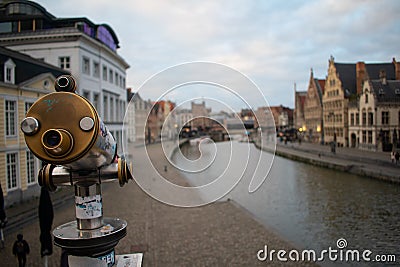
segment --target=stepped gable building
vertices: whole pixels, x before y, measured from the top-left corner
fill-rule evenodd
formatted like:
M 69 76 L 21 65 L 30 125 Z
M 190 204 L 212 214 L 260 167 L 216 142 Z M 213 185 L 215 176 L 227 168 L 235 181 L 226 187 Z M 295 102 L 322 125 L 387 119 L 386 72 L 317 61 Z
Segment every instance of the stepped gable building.
M 5 205 L 9 206 L 13 204 L 39 195 L 40 189 L 37 183 L 37 174 L 40 167 L 41 167 L 39 162 L 25 144 L 24 137 L 19 125 L 25 116 L 26 112 L 39 97 L 54 91 L 54 82 L 57 77 L 64 74 L 69 74 L 69 72 L 26 55 L 0 46 L 0 114 L 0 154 L 0 182 L 5 198 Z
M 108 24 L 97 24 L 84 17 L 66 18 L 57 18 L 40 5 L 31 1 L 13 0 L 0 3 L 0 45 L 29 55 L 34 58 L 59 67 L 68 71 L 77 79 L 78 93 L 91 101 L 118 142 L 118 146 L 122 147 L 122 138 L 123 118 L 127 104 L 126 81 L 126 70 L 129 66 L 126 62 L 117 52 L 119 45 L 119 41 L 113 29 Z
M 348 146 L 348 131 L 347 114 L 349 98 L 357 95 L 356 80 L 356 64 L 348 63 L 336 63 L 332 55 L 329 61 L 328 74 L 326 78 L 325 90 L 323 96 L 323 121 L 324 141 L 328 143 L 331 142 L 336 142 L 338 146 Z
M 372 68 L 367 65 L 368 75 L 374 79 L 364 79 L 362 90 L 358 101 L 355 101 L 349 108 L 349 128 L 350 146 L 365 150 L 380 151 L 395 151 L 400 149 L 399 135 L 400 127 L 400 64 L 393 59 L 393 62 L 388 64 L 373 64 Z M 376 80 L 376 73 L 379 73 L 379 78 Z
M 304 107 L 304 115 L 305 125 L 304 129 L 305 139 L 312 142 L 319 143 L 324 143 L 323 128 L 323 106 L 322 97 L 324 93 L 325 85 L 325 80 L 314 78 L 313 70 L 311 69 L 310 77 L 309 82 L 308 89 L 306 95 Z
M 348 117 L 349 102 L 352 109 L 357 104 L 358 98 L 362 92 L 363 84 L 365 80 L 379 80 L 380 71 L 384 70 L 387 75 L 387 79 L 394 80 L 399 73 L 398 64 L 394 61 L 391 63 L 373 63 L 371 64 L 362 62 L 354 63 L 336 63 L 332 55 L 329 61 L 328 74 L 326 79 L 325 90 L 323 96 L 323 118 L 324 124 L 323 129 L 325 142 L 336 142 L 338 146 L 350 146 L 349 131 L 349 115 Z

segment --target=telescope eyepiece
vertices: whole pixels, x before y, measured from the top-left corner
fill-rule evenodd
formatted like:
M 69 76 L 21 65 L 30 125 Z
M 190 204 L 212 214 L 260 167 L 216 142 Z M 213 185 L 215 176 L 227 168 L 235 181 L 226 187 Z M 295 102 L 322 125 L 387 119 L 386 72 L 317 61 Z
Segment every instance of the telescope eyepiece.
M 62 138 L 61 133 L 55 130 L 49 130 L 44 134 L 43 139 L 44 144 L 48 147 L 57 147 L 61 142 Z
M 50 129 L 43 133 L 42 138 L 42 144 L 44 148 L 44 149 L 49 156 L 56 158 L 64 157 L 65 156 L 72 150 L 73 146 L 73 139 L 71 134 L 67 131 L 63 129 Z
M 55 82 L 55 90 L 58 92 L 75 92 L 76 88 L 76 86 L 75 79 L 70 75 L 62 75 L 58 77 Z

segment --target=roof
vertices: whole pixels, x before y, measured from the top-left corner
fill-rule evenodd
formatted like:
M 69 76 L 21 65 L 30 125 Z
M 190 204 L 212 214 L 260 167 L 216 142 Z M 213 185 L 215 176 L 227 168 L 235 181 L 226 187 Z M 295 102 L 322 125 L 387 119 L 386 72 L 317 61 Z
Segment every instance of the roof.
M 23 0 L 13 0 L 0 3 L 0 22 L 9 22 L 26 20 L 38 19 L 42 22 L 40 28 L 36 24 L 36 30 L 74 27 L 78 27 L 81 32 L 83 32 L 93 38 L 100 41 L 115 51 L 119 46 L 119 41 L 115 32 L 109 25 L 104 23 L 98 24 L 93 23 L 92 21 L 85 17 L 57 18 L 46 10 L 45 8 L 35 2 Z M 1 35 L 8 34 L 13 31 L 9 28 L 9 32 L 0 32 Z M 108 36 L 109 34 L 112 39 L 112 43 Z M 33 30 L 26 30 L 31 32 Z
M 389 80 L 394 80 L 396 79 L 395 72 L 395 65 L 392 63 L 368 63 L 370 64 L 365 64 L 366 69 L 370 80 L 377 80 L 379 79 L 380 71 L 383 70 L 386 72 L 386 78 Z
M 334 64 L 336 68 L 336 70 L 339 75 L 339 79 L 340 79 L 342 83 L 342 87 L 344 90 L 346 98 L 350 95 L 355 94 L 357 93 L 356 82 L 356 64 L 346 63 L 337 63 L 335 62 Z
M 0 21 L 6 21 L 7 19 L 7 15 L 12 12 L 21 16 L 27 15 L 31 17 L 43 17 L 49 19 L 54 19 L 55 17 L 39 4 L 35 2 L 31 1 L 23 0 L 15 0 L 13 1 L 2 1 L 0 4 Z M 25 6 L 24 10 L 19 9 L 15 8 L 15 4 L 21 4 Z M 30 7 L 31 8 L 26 8 L 26 7 Z
M 8 59 L 12 59 L 16 65 L 15 74 L 15 84 L 19 84 L 24 82 L 40 74 L 45 73 L 50 73 L 54 76 L 57 77 L 64 74 L 69 74 L 69 72 L 65 70 L 29 56 L 12 50 L 4 47 L 0 46 L 0 65 L 2 70 L 4 64 Z M 0 81 L 4 81 L 4 72 L 0 70 Z
M 338 63 L 334 63 L 337 72 L 342 83 L 342 86 L 345 92 L 346 97 L 357 94 L 357 81 L 356 64 L 350 63 Z M 386 74 L 386 78 L 389 80 L 395 80 L 396 78 L 395 69 L 395 65 L 392 63 L 366 63 L 365 66 L 366 73 L 370 80 L 375 80 L 379 79 L 380 74 L 383 69 Z
M 322 99 L 325 87 L 325 80 L 314 79 L 314 82 L 316 86 L 317 92 L 319 99 L 320 103 L 322 103 Z
M 322 96 L 325 90 L 325 84 L 326 80 L 324 80 L 318 79 L 318 83 L 321 90 Z
M 307 91 L 296 91 L 295 93 L 296 101 L 296 105 L 297 103 L 301 106 L 296 108 L 299 108 L 300 110 L 304 110 L 304 105 L 307 95 Z
M 389 102 L 394 103 L 394 102 L 399 104 L 400 106 L 400 80 L 387 80 L 386 84 L 382 84 L 381 80 L 371 80 L 371 90 L 373 90 L 375 96 L 379 104 L 380 103 L 387 103 Z

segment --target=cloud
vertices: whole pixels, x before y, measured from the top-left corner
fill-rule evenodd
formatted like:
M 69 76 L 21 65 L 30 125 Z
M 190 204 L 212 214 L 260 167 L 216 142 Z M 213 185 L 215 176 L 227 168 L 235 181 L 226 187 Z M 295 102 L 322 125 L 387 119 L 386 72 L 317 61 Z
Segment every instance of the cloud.
M 96 23 L 108 23 L 115 31 L 120 41 L 121 48 L 119 52 L 131 66 L 127 73 L 127 85 L 137 88 L 148 78 L 155 73 L 173 65 L 190 61 L 206 60 L 226 64 L 246 74 L 258 84 L 273 105 L 283 104 L 293 106 L 293 85 L 296 81 L 298 90 L 306 90 L 311 67 L 316 77 L 325 79 L 330 55 L 334 56 L 337 62 L 376 61 L 390 62 L 393 57 L 400 58 L 398 46 L 400 39 L 400 24 L 398 16 L 400 9 L 400 2 L 395 0 L 374 1 L 370 0 L 340 1 L 330 0 L 308 1 L 241 1 L 237 0 L 209 1 L 138 1 L 93 1 L 64 0 L 60 1 L 38 0 L 42 5 L 57 17 L 74 17 L 85 16 Z

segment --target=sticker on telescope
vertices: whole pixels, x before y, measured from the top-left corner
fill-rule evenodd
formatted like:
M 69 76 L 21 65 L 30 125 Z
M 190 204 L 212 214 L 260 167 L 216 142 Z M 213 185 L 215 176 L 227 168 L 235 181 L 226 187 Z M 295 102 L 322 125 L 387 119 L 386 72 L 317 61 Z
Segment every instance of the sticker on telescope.
M 101 195 L 97 195 L 93 196 L 86 196 L 88 197 L 75 196 L 76 214 L 76 218 L 81 219 L 91 219 L 98 218 L 102 216 L 102 200 Z
M 98 257 L 98 259 L 106 263 L 107 265 L 107 267 L 110 267 L 114 265 L 115 263 L 115 253 L 113 249 L 111 252 L 105 255 L 101 256 Z

